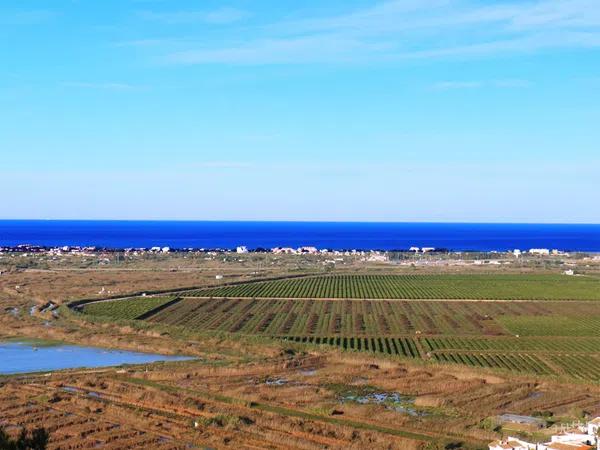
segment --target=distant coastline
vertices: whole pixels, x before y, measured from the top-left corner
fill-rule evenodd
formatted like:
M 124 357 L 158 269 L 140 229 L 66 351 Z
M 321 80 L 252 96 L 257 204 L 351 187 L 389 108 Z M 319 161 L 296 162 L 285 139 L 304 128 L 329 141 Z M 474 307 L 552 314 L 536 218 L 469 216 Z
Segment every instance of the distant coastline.
M 600 225 L 587 224 L 516 224 L 453 223 L 295 222 L 173 221 L 100 221 L 48 220 L 0 220 L 0 247 L 13 248 L 22 244 L 51 248 L 66 246 L 77 247 L 94 247 L 113 250 L 160 247 L 175 249 L 234 250 L 241 245 L 250 250 L 268 250 L 278 247 L 313 247 L 317 249 L 370 251 L 408 251 L 412 247 L 429 247 L 438 250 L 484 252 L 539 248 L 578 252 L 600 252 Z

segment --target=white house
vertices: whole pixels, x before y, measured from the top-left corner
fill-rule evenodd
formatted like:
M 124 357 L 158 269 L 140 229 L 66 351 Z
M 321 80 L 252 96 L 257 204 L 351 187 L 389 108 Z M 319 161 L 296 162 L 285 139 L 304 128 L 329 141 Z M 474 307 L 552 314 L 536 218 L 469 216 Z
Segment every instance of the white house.
M 248 250 L 246 246 L 238 246 L 236 249 L 236 253 L 241 254 L 248 253 Z
M 366 261 L 373 262 L 385 262 L 389 260 L 390 259 L 386 256 L 388 255 L 380 254 L 371 254 L 370 256 L 366 258 Z
M 529 250 L 530 255 L 531 254 L 535 254 L 545 256 L 550 255 L 550 251 L 549 249 L 539 248 L 533 248 Z
M 571 430 L 563 432 L 557 435 L 552 435 L 550 445 L 553 443 L 562 443 L 574 445 L 576 444 L 581 445 L 581 444 L 590 445 L 595 444 L 595 436 L 587 434 L 587 429 L 584 428 L 583 430 Z
M 424 247 L 421 249 L 422 253 L 427 253 L 435 250 L 435 248 L 433 247 Z
M 530 443 L 514 437 L 509 437 L 505 439 L 493 442 L 488 445 L 489 450 L 600 450 L 600 440 L 598 436 L 600 429 L 600 416 L 590 421 L 584 426 L 579 426 L 552 436 L 550 442 L 544 443 Z
M 279 253 L 288 254 L 292 254 L 296 253 L 296 250 L 292 248 L 286 247 L 276 247 L 271 250 L 271 251 L 276 254 L 281 254 Z
M 415 246 L 411 247 L 410 247 L 409 251 L 417 253 L 420 251 L 420 248 Z
M 600 417 L 598 417 L 588 422 L 587 427 L 587 431 L 588 435 L 594 436 L 598 436 L 600 433 Z
M 567 443 L 559 442 L 549 443 L 540 447 L 540 450 L 594 450 L 594 447 L 589 445 L 575 442 L 565 442 Z
M 510 437 L 499 441 L 495 441 L 489 444 L 489 450 L 537 450 L 536 444 L 532 444 L 514 437 Z
M 318 249 L 315 247 L 309 246 L 306 246 L 298 248 L 297 252 L 299 253 L 316 254 L 318 253 Z

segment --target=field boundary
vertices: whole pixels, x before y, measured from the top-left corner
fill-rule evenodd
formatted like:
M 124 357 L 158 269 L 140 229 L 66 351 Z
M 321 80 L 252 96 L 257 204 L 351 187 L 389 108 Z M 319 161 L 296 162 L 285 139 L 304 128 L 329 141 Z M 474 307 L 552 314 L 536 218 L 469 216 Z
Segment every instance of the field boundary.
M 199 289 L 181 293 L 184 297 L 211 298 L 295 299 L 344 300 L 356 299 L 361 300 L 434 300 L 446 302 L 459 300 L 470 301 L 600 301 L 600 283 L 594 279 L 580 280 L 557 274 L 553 275 L 464 275 L 460 274 L 452 275 L 441 274 L 437 275 L 422 274 L 396 275 L 346 274 L 323 274 L 319 276 L 307 276 L 296 280 L 254 281 L 228 286 Z
M 329 298 L 321 297 L 269 297 L 237 296 L 198 296 L 180 295 L 185 299 L 193 299 L 234 300 L 265 300 L 306 301 L 365 301 L 382 302 L 386 301 L 395 302 L 487 302 L 510 303 L 518 303 L 541 302 L 545 303 L 554 302 L 567 302 L 572 303 L 577 302 L 586 303 L 599 301 L 592 299 L 588 300 L 574 299 L 487 299 L 466 298 L 464 299 L 458 298 L 437 298 L 435 299 L 427 298 L 357 298 L 351 297 L 347 298 L 339 297 L 333 297 Z M 171 291 L 175 293 L 180 291 Z
M 177 297 L 172 300 L 163 304 L 144 313 L 135 318 L 134 320 L 144 320 L 149 318 L 153 315 L 158 313 L 163 310 L 179 302 L 183 298 L 179 297 Z
M 138 291 L 130 293 L 111 296 L 107 297 L 78 299 L 67 302 L 66 305 L 71 309 L 77 310 L 78 307 L 88 304 L 100 302 L 120 300 L 125 300 L 131 298 L 139 297 L 145 295 L 149 296 L 166 295 L 178 295 L 185 292 L 219 288 L 253 283 L 283 280 L 307 277 L 312 277 L 325 276 L 321 274 L 294 274 L 285 276 L 261 278 L 260 280 L 246 280 L 236 281 L 209 286 L 196 286 L 179 288 L 175 289 L 151 290 Z

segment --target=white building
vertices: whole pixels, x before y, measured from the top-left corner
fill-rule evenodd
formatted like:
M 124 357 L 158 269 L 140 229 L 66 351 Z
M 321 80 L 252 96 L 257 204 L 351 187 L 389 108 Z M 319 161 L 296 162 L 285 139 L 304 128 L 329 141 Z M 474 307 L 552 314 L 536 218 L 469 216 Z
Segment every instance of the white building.
M 318 249 L 316 247 L 308 246 L 304 246 L 306 247 L 302 247 L 298 248 L 297 252 L 299 253 L 316 254 L 318 253 Z
M 585 428 L 579 429 L 569 430 L 553 436 L 551 438 L 551 442 L 547 445 L 551 449 L 553 444 L 559 443 L 577 446 L 578 445 L 586 445 L 590 446 L 596 443 L 596 436 L 587 434 L 587 428 L 583 427 Z
M 592 436 L 596 436 L 600 435 L 600 417 L 598 417 L 588 422 L 587 427 L 587 434 Z
M 539 248 L 533 248 L 529 250 L 530 255 L 531 254 L 533 254 L 545 256 L 550 255 L 550 251 L 549 249 Z
M 296 250 L 292 248 L 286 247 L 276 247 L 271 250 L 271 251 L 276 254 L 295 254 L 296 252 Z
M 248 253 L 248 250 L 246 246 L 238 246 L 236 249 L 236 253 L 241 254 Z
M 510 437 L 499 441 L 495 441 L 489 444 L 489 450 L 537 450 L 536 444 L 531 444 L 529 443 L 514 437 Z
M 600 416 L 588 422 L 585 426 L 578 426 L 560 433 L 552 436 L 550 442 L 544 443 L 530 443 L 514 437 L 509 437 L 505 439 L 493 442 L 488 445 L 489 450 L 600 450 L 600 440 L 598 436 L 600 429 Z
M 410 247 L 409 251 L 417 253 L 420 251 L 420 248 L 415 246 L 411 247 Z
M 387 255 L 383 254 L 372 254 L 368 257 L 364 259 L 369 262 L 387 262 L 389 259 Z
M 436 249 L 433 247 L 424 247 L 421 249 L 422 253 L 426 253 L 434 251 Z

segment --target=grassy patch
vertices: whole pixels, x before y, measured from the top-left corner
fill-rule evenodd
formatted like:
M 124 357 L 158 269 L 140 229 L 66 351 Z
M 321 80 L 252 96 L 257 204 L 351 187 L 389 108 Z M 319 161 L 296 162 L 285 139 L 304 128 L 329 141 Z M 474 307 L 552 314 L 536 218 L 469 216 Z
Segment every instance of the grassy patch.
M 553 316 L 503 316 L 497 319 L 503 326 L 513 334 L 523 336 L 588 336 L 595 337 L 600 336 L 600 314 L 595 315 L 587 315 L 583 317 Z
M 111 317 L 116 319 L 133 320 L 173 300 L 176 297 L 138 297 L 132 298 L 97 302 L 88 304 L 83 306 L 83 313 L 98 316 Z

